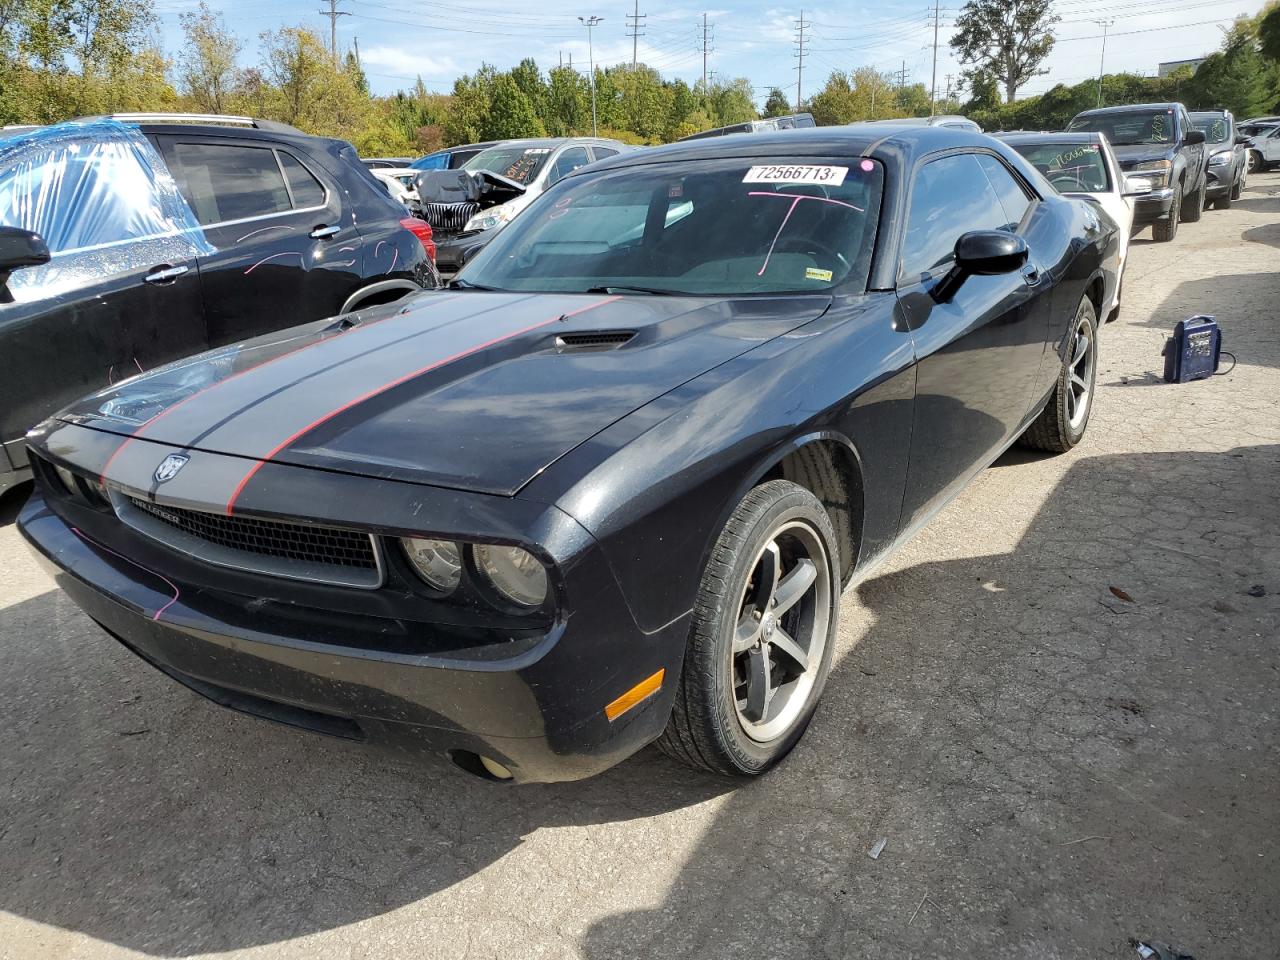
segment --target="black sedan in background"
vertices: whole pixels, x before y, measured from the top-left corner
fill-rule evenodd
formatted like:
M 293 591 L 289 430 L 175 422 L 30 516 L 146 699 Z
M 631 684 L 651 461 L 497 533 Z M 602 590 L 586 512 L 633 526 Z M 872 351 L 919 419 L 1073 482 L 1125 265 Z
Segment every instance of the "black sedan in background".
M 1013 441 L 1062 452 L 1082 439 L 1094 395 L 1098 311 L 1114 294 L 1117 228 L 1087 204 L 1061 196 L 1013 150 L 981 135 L 944 129 L 865 126 L 702 140 L 619 156 L 566 177 L 491 241 L 456 286 L 338 323 L 318 323 L 179 363 L 83 400 L 30 434 L 41 482 L 19 517 L 22 531 L 71 597 L 121 643 L 176 680 L 224 705 L 337 736 L 414 745 L 488 778 L 549 782 L 593 775 L 655 740 L 675 758 L 728 775 L 761 774 L 793 748 L 814 713 L 832 660 L 841 589 L 904 541 Z
M 64 123 L 0 139 L 0 422 L 0 492 L 30 476 L 23 437 L 29 428 L 83 394 L 193 353 L 355 308 L 394 300 L 436 283 L 430 225 L 409 217 L 342 141 L 309 136 L 284 124 L 241 118 L 129 115 Z

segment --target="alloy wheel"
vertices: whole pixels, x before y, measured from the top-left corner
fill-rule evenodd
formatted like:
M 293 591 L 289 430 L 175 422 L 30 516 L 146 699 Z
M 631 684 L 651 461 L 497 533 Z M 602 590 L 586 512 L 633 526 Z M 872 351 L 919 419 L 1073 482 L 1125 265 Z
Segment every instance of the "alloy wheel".
M 1073 339 L 1071 356 L 1068 361 L 1069 373 L 1066 396 L 1068 423 L 1073 431 L 1079 429 L 1088 414 L 1090 397 L 1093 387 L 1096 356 L 1093 327 L 1087 317 L 1081 317 L 1078 322 Z
M 742 591 L 730 654 L 735 711 L 742 730 L 753 740 L 766 744 L 786 734 L 804 711 L 823 664 L 831 608 L 829 560 L 821 538 L 807 523 L 791 520 L 772 533 L 758 553 Z

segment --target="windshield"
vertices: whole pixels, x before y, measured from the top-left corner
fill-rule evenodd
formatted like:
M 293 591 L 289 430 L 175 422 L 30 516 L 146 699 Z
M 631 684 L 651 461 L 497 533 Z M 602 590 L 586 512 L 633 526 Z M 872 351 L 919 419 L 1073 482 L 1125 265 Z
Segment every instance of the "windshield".
M 1192 114 L 1191 119 L 1194 128 L 1204 133 L 1207 143 L 1212 144 L 1226 143 L 1230 138 L 1230 125 L 1223 115 L 1198 115 Z
M 1110 183 L 1106 163 L 1098 144 L 1039 143 L 1015 143 L 1010 145 L 1031 163 L 1062 193 L 1096 193 L 1109 191 Z
M 540 172 L 551 152 L 552 147 L 515 147 L 503 146 L 490 148 L 482 151 L 464 163 L 461 169 L 472 171 L 482 170 L 500 175 L 527 186 Z
M 447 169 L 449 164 L 450 155 L 448 151 L 438 151 L 438 152 L 426 155 L 415 160 L 409 164 L 409 167 L 416 170 L 424 170 Z
M 462 273 L 466 283 L 500 290 L 581 292 L 619 288 L 644 288 L 645 292 L 726 295 L 827 291 L 841 283 L 864 289 L 874 242 L 883 178 L 882 166 L 870 160 L 823 160 L 806 157 L 761 165 L 739 158 L 650 165 L 571 177 L 557 184 L 494 238 Z
M 1129 110 L 1078 117 L 1067 126 L 1068 131 L 1087 131 L 1104 133 L 1113 145 L 1165 144 L 1176 140 L 1176 123 L 1173 111 Z

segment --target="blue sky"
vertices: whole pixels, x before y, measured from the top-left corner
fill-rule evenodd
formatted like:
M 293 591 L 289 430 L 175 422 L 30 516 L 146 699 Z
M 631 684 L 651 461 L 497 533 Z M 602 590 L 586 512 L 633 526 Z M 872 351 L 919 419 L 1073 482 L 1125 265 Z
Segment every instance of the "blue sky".
M 569 58 L 585 70 L 588 56 L 587 30 L 578 22 L 578 15 L 603 17 L 594 34 L 596 63 L 608 64 L 631 60 L 632 42 L 627 33 L 627 17 L 635 8 L 628 0 L 545 0 L 529 8 L 511 0 L 453 0 L 342 0 L 338 8 L 352 13 L 338 20 L 338 47 L 348 50 L 356 41 L 373 90 L 385 94 L 409 86 L 419 73 L 430 89 L 447 92 L 454 78 L 488 61 L 503 69 L 530 55 L 545 69 Z M 1105 69 L 1153 74 L 1159 61 L 1191 58 L 1216 49 L 1223 29 L 1235 15 L 1256 13 L 1264 0 L 1056 0 L 1059 42 L 1048 62 L 1051 73 L 1028 84 L 1025 93 L 1039 93 L 1058 81 L 1073 83 L 1097 75 L 1102 48 L 1100 19 L 1111 19 Z M 709 7 L 655 4 L 641 0 L 640 13 L 646 15 L 639 40 L 640 58 L 669 75 L 693 81 L 702 75 L 701 18 L 705 11 L 714 31 L 708 69 L 726 77 L 749 76 L 761 102 L 772 85 L 796 96 L 795 24 L 802 9 L 746 0 Z M 888 73 L 906 68 L 910 81 L 931 83 L 933 8 L 927 0 L 883 0 L 879 3 L 819 4 L 803 10 L 809 29 L 803 80 L 805 94 L 815 91 L 832 71 L 870 64 Z M 283 25 L 306 24 L 328 37 L 328 19 L 320 15 L 321 0 L 227 0 L 218 6 L 230 27 L 245 39 L 244 63 L 255 60 L 259 33 Z M 948 75 L 961 72 L 945 44 L 961 2 L 950 0 L 941 4 L 937 81 L 940 96 Z M 157 0 L 164 46 L 172 57 L 180 47 L 179 13 L 196 7 L 195 0 Z

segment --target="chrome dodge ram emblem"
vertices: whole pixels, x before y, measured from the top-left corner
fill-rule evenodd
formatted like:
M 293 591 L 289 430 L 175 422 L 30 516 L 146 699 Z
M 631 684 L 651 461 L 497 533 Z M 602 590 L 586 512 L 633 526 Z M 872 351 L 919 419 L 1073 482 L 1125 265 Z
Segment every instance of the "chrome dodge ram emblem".
M 159 464 L 154 473 L 154 478 L 157 483 L 163 483 L 173 478 L 186 464 L 190 459 L 187 455 L 175 454 L 170 454 Z

